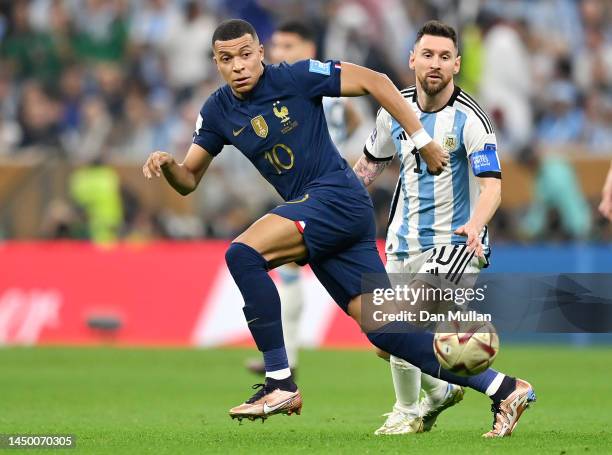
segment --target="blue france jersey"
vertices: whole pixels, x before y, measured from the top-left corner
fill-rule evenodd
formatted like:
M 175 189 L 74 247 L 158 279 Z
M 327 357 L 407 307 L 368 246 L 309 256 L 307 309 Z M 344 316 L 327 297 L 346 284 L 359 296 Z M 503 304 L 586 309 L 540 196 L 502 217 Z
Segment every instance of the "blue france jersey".
M 401 91 L 431 137 L 450 153 L 450 163 L 439 176 L 433 176 L 427 170 L 427 166 L 416 150 L 410 138 L 394 118 L 382 108 L 377 115 L 376 126 L 365 145 L 366 154 L 373 160 L 389 160 L 397 153 L 400 160 L 400 175 L 392 202 L 386 246 L 386 251 L 389 256 L 397 259 L 420 253 L 440 245 L 465 243 L 467 238 L 453 233 L 468 221 L 474 209 L 479 193 L 479 187 L 476 177 L 492 177 L 501 178 L 501 170 L 497 150 L 497 143 L 491 122 L 487 116 L 471 97 L 457 87 L 446 106 L 436 112 L 423 112 L 418 105 L 415 88 L 411 87 Z M 488 235 L 486 225 L 481 234 L 486 256 L 489 252 Z
M 335 61 L 320 62 L 315 60 L 304 60 L 291 65 L 285 63 L 265 66 L 263 74 L 255 87 L 242 99 L 238 99 L 227 84 L 220 88 L 209 97 L 200 111 L 193 140 L 213 156 L 219 154 L 225 144 L 232 144 L 250 160 L 262 175 L 278 192 L 286 202 L 301 197 L 307 192 L 319 188 L 349 189 L 360 198 L 368 198 L 367 193 L 343 158 L 339 154 L 330 137 L 326 123 L 322 102 L 324 96 L 339 97 L 341 64 Z

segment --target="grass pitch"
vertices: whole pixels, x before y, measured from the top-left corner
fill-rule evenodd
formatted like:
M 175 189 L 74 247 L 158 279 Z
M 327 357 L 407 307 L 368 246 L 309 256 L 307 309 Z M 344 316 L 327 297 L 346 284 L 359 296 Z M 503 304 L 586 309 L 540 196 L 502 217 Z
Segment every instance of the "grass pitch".
M 461 404 L 443 413 L 432 433 L 407 436 L 374 436 L 373 432 L 385 419 L 380 415 L 389 411 L 393 401 L 392 387 L 388 364 L 376 358 L 372 352 L 354 351 L 303 352 L 298 382 L 305 400 L 302 416 L 273 416 L 264 423 L 244 421 L 241 426 L 227 416 L 227 409 L 251 396 L 250 385 L 259 381 L 243 369 L 243 362 L 254 351 L 242 350 L 210 350 L 75 348 L 0 348 L 0 433 L 71 433 L 77 436 L 77 448 L 60 453 L 143 453 L 166 454 L 191 453 L 432 453 L 512 453 L 595 454 L 612 452 L 612 396 L 610 392 L 611 348 L 519 347 L 503 346 L 495 367 L 533 382 L 539 401 L 524 414 L 513 437 L 500 440 L 483 440 L 480 435 L 489 428 L 492 420 L 488 398 L 470 390 Z M 45 449 L 27 453 L 51 453 Z

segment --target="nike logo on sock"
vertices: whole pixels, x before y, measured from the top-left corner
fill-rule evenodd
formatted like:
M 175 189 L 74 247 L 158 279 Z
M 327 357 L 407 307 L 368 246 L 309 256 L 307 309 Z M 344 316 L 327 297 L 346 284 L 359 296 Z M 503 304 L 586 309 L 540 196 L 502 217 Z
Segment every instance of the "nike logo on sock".
M 258 319 L 260 318 L 257 317 L 255 318 L 254 318 L 250 320 L 247 321 L 247 324 L 249 324 L 257 320 Z

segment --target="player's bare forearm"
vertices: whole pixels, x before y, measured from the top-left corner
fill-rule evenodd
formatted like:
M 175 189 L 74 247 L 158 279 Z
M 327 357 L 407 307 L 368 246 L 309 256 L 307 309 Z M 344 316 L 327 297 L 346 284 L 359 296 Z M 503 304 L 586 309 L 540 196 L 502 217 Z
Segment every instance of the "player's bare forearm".
M 499 206 L 501 199 L 501 180 L 493 178 L 479 178 L 481 192 L 473 212 L 472 216 L 468 222 L 454 231 L 457 234 L 467 237 L 466 244 L 469 251 L 473 251 L 477 257 L 484 258 L 484 248 L 479 237 L 481 232 L 484 227 L 490 220 Z
M 391 160 L 381 161 L 373 161 L 368 159 L 366 155 L 362 155 L 353 168 L 354 171 L 357 176 L 366 187 L 370 185 L 383 171 L 391 162 Z
M 468 223 L 475 227 L 475 228 L 479 233 L 486 224 L 490 221 L 497 210 L 501 202 L 501 180 L 496 178 L 479 178 L 481 190 L 472 215 Z
M 185 168 L 183 164 L 173 163 L 171 164 L 163 165 L 161 168 L 164 176 L 169 184 L 181 195 L 187 195 L 194 191 L 198 185 L 194 174 Z
M 423 127 L 416 115 L 406 102 L 402 95 L 393 83 L 385 74 L 377 72 L 361 66 L 345 62 L 342 62 L 341 85 L 341 92 L 342 96 L 360 96 L 368 94 L 372 95 L 385 110 L 395 118 L 408 134 L 412 135 Z
M 183 195 L 187 195 L 196 189 L 201 179 L 211 162 L 213 158 L 206 150 L 196 144 L 192 144 L 184 161 L 180 164 L 176 162 L 173 156 L 165 152 L 157 151 L 149 155 L 149 156 L 143 167 L 143 173 L 147 179 L 151 179 L 154 175 L 160 177 L 162 173 L 170 185 L 179 193 Z
M 433 141 L 420 122 L 415 113 L 395 86 L 386 75 L 354 64 L 342 62 L 341 83 L 341 96 L 359 96 L 367 94 L 371 94 L 381 105 L 402 127 L 410 136 L 414 144 L 427 164 L 428 171 L 435 175 L 439 175 L 448 162 L 450 154 L 442 149 L 440 145 Z

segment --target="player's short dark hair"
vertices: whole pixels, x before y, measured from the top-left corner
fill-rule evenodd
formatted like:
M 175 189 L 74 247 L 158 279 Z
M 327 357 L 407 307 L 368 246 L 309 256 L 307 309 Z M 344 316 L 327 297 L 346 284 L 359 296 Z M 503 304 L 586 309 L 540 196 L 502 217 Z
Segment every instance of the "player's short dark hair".
M 426 35 L 438 36 L 448 38 L 452 40 L 457 50 L 459 49 L 457 34 L 454 28 L 448 25 L 436 20 L 431 20 L 426 22 L 417 33 L 416 37 L 415 44 L 418 43 L 423 36 Z
M 295 20 L 282 23 L 276 30 L 278 32 L 291 33 L 297 35 L 305 41 L 315 42 L 315 34 L 313 29 L 308 24 Z
M 213 34 L 211 43 L 214 48 L 215 41 L 226 41 L 239 38 L 246 34 L 250 34 L 256 42 L 258 40 L 258 36 L 253 26 L 249 22 L 239 19 L 230 19 L 222 22 L 218 25 Z

